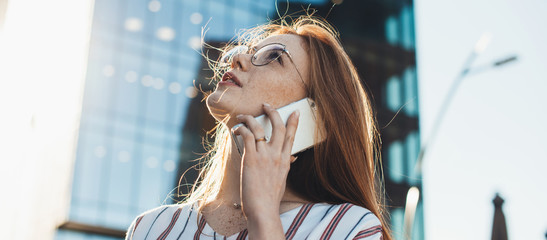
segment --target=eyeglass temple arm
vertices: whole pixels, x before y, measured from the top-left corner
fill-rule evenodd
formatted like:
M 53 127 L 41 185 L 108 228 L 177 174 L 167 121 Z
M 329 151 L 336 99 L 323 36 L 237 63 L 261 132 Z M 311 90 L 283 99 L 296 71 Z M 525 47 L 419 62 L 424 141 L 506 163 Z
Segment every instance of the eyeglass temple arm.
M 300 72 L 296 66 L 296 65 L 293 60 L 292 54 L 286 49 L 284 49 L 284 52 L 288 55 L 290 60 L 293 65 L 293 66 L 297 72 L 300 78 L 306 89 L 306 92 L 308 92 L 307 85 L 303 79 L 303 78 Z

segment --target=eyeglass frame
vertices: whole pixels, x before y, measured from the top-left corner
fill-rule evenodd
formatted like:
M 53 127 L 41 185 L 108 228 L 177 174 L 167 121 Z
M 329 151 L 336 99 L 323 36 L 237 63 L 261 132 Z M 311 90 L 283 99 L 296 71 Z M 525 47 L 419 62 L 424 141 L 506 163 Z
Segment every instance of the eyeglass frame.
M 282 52 L 286 53 L 299 76 L 306 89 L 306 93 L 308 91 L 307 86 L 301 74 L 293 60 L 292 57 L 291 53 L 286 49 L 286 45 L 285 45 L 281 43 L 270 43 L 263 46 L 259 49 L 255 47 L 251 48 L 245 45 L 239 45 L 233 48 L 225 53 L 229 53 L 235 50 L 235 49 L 242 48 L 245 50 L 241 51 L 236 51 L 235 53 L 228 55 L 230 56 L 229 61 L 225 62 L 228 63 L 233 62 L 234 57 L 238 54 L 244 53 L 246 54 L 250 54 L 248 49 L 253 49 L 254 52 L 251 57 L 251 63 L 255 66 L 263 66 L 267 65 L 276 60 L 282 57 L 283 54 L 280 54 L 278 57 L 274 58 L 266 63 L 262 64 L 256 64 L 254 61 L 256 53 L 261 49 L 268 46 L 273 45 L 279 45 L 283 47 L 281 50 Z M 220 61 L 222 64 L 224 57 L 227 55 L 225 54 L 221 57 Z

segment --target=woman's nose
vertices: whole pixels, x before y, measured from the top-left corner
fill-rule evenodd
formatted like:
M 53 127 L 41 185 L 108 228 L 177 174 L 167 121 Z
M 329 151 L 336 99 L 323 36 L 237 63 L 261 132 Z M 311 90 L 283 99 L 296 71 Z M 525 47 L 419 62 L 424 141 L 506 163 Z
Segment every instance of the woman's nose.
M 240 68 L 240 70 L 245 71 L 247 71 L 250 64 L 250 58 L 251 56 L 249 54 L 239 53 L 233 57 L 231 67 L 235 69 L 236 68 Z

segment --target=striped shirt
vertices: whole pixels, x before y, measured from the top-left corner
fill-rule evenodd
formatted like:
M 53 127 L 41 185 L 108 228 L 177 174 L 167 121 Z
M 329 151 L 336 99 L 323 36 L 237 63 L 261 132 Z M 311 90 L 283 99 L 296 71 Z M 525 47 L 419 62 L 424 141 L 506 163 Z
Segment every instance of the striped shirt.
M 382 240 L 382 228 L 379 219 L 367 209 L 359 206 L 347 203 L 338 205 L 334 205 L 323 203 L 309 203 L 281 214 L 280 216 L 286 239 L 306 239 L 313 240 L 317 239 L 326 240 L 330 239 L 335 240 L 349 239 Z M 215 232 L 207 223 L 202 216 L 197 214 L 197 210 L 191 205 L 166 205 L 148 211 L 137 217 L 128 229 L 126 240 L 150 240 L 154 239 L 161 240 L 189 239 L 198 240 L 241 240 L 248 239 L 248 231 L 244 230 L 231 236 L 224 236 Z

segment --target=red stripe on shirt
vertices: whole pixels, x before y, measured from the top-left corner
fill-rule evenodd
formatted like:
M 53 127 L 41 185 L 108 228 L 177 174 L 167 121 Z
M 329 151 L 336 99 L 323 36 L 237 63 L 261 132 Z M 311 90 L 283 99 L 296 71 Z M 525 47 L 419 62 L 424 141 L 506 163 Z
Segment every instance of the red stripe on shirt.
M 141 216 L 137 218 L 135 226 L 133 230 L 133 232 L 134 232 L 144 216 Z
M 130 239 L 133 239 L 133 236 L 135 232 L 137 227 L 141 221 L 144 216 L 145 215 L 138 217 L 136 221 L 135 225 L 131 233 L 131 235 Z
M 294 219 L 286 234 L 286 238 L 287 240 L 291 240 L 294 236 L 304 220 L 310 211 L 314 204 L 305 204 L 300 210 Z
M 321 239 L 329 240 L 334 230 L 344 215 L 353 205 L 354 204 L 347 203 L 345 204 L 343 204 L 335 215 L 331 220 L 331 221 L 323 233 L 321 237 Z
M 243 231 L 239 233 L 238 238 L 237 236 L 236 240 L 243 240 L 247 237 L 248 233 L 248 230 L 247 229 L 243 230 Z
M 372 227 L 361 231 L 357 233 L 357 235 L 352 239 L 355 240 L 365 238 L 373 235 L 379 233 L 381 233 L 382 229 L 381 225 L 377 225 L 377 226 Z
M 158 240 L 164 240 L 169 234 L 175 224 L 177 220 L 180 215 L 180 213 L 182 209 L 180 208 L 178 208 L 175 213 L 174 213 L 171 221 L 169 225 L 162 233 L 157 239 Z
M 199 240 L 204 227 L 205 227 L 205 223 L 206 223 L 204 218 L 203 215 L 198 225 L 198 227 L 196 231 L 194 236 L 194 240 Z

